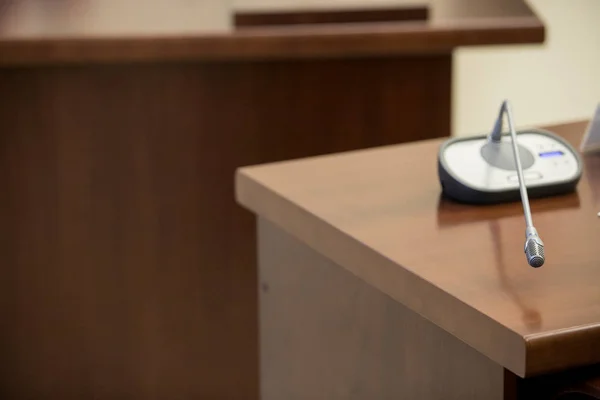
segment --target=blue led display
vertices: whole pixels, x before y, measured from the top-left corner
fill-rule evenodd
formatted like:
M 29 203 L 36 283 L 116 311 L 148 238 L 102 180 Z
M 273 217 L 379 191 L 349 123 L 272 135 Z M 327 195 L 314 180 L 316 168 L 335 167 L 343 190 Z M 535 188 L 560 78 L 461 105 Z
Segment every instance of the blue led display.
M 565 154 L 561 151 L 547 151 L 549 152 L 545 152 L 539 153 L 540 157 L 552 157 L 564 155 Z

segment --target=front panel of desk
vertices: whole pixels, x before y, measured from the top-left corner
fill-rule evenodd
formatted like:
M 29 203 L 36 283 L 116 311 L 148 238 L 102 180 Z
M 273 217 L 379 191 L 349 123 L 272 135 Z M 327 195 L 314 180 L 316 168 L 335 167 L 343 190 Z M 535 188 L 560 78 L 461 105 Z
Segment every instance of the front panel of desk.
M 480 400 L 521 399 L 593 399 L 576 392 L 590 392 L 588 383 L 600 374 L 595 367 L 527 379 L 521 379 L 484 355 L 360 279 L 271 222 L 258 217 L 259 252 L 261 400 L 298 399 L 324 400 L 343 399 L 440 399 Z M 563 392 L 565 397 L 555 397 Z

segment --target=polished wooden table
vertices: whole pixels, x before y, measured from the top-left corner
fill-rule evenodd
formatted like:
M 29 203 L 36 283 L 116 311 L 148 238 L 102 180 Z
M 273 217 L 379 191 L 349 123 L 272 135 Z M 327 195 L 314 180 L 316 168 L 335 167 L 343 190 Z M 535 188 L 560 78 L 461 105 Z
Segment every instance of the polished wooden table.
M 437 175 L 437 153 L 442 140 L 432 140 L 242 168 L 236 176 L 237 200 L 258 216 L 260 288 L 261 376 L 263 399 L 297 398 L 326 399 L 416 398 L 421 399 L 523 399 L 559 378 L 555 374 L 600 363 L 600 250 L 600 154 L 586 156 L 584 173 L 575 193 L 531 201 L 534 222 L 545 244 L 547 263 L 540 269 L 529 268 L 524 255 L 525 223 L 520 202 L 488 206 L 463 206 L 442 197 Z M 578 145 L 587 124 L 575 123 L 548 128 Z
M 304 6 L 310 2 L 287 0 L 12 0 L 0 5 L 0 214 L 4 271 L 0 281 L 0 317 L 2 321 L 2 393 L 6 399 L 39 398 L 52 399 L 110 397 L 130 400 L 207 398 L 252 400 L 256 398 L 258 377 L 257 281 L 253 216 L 235 204 L 231 177 L 238 166 L 450 135 L 452 56 L 455 49 L 466 46 L 543 43 L 545 35 L 544 25 L 523 0 L 446 0 L 431 4 L 427 1 L 379 0 L 367 3 L 353 0 L 310 1 L 317 9 Z

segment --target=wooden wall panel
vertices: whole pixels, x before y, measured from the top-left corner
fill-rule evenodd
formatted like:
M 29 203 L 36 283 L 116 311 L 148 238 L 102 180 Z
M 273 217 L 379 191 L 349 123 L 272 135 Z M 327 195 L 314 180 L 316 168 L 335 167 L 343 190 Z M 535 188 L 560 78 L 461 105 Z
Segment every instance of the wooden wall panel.
M 257 287 L 254 218 L 234 202 L 233 177 L 237 166 L 447 135 L 450 128 L 450 54 L 417 58 L 394 58 L 265 63 L 166 64 L 60 67 L 5 68 L 0 70 L 0 248 L 3 268 L 0 277 L 0 392 L 6 400 L 29 398 L 48 399 L 97 398 L 140 399 L 253 399 L 258 391 Z

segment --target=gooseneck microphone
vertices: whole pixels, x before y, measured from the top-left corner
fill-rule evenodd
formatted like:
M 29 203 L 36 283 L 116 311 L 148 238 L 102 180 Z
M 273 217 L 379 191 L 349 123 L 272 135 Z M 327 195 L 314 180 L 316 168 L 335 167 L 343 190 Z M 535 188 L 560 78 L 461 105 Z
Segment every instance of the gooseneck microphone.
M 516 131 L 511 106 L 505 99 L 502 104 L 499 113 L 492 130 L 476 136 L 452 137 L 441 143 L 437 159 L 438 176 L 444 200 L 479 206 L 521 201 L 526 222 L 524 251 L 529 265 L 536 268 L 545 264 L 544 244 L 532 222 L 529 198 L 541 198 L 569 194 L 575 192 L 583 170 L 583 157 L 567 140 L 552 132 L 542 129 L 531 128 Z M 509 132 L 503 132 L 503 124 L 506 116 L 510 129 L 510 144 L 507 137 Z
M 528 264 L 535 268 L 541 267 L 545 263 L 544 245 L 533 224 L 528 195 L 517 143 L 517 136 L 514 125 L 512 111 L 509 103 L 506 99 L 502 104 L 494 127 L 488 138 L 488 144 L 493 146 L 495 145 L 500 146 L 502 137 L 503 119 L 505 113 L 507 118 L 511 137 L 513 155 L 516 167 L 519 185 L 520 195 L 523 207 L 526 225 L 526 230 L 525 234 L 526 238 L 524 249 Z

